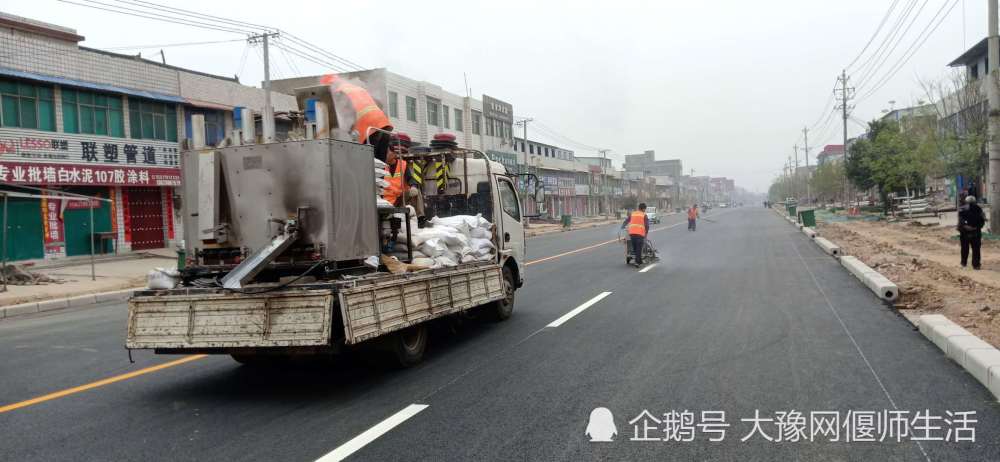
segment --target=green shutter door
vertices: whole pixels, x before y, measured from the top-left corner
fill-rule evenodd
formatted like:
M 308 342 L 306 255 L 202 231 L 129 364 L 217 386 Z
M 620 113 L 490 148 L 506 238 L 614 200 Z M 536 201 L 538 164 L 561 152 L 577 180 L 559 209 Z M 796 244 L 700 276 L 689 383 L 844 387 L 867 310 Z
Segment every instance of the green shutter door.
M 35 259 L 43 258 L 44 254 L 43 247 L 43 230 L 42 213 L 40 200 L 34 199 L 22 199 L 8 198 L 7 237 L 7 257 L 8 261 Z M 0 199 L 0 220 L 2 220 L 2 199 Z
M 90 226 L 90 209 L 72 209 L 66 208 L 63 215 L 67 256 L 90 255 L 90 240 L 92 234 Z M 99 208 L 94 209 L 94 227 L 97 233 L 111 231 L 110 203 L 101 201 Z M 106 249 L 101 249 L 98 242 L 95 242 L 94 254 L 108 253 L 114 251 L 110 242 L 106 244 Z M 96 193 L 92 190 L 70 190 L 79 194 L 94 196 L 107 197 L 106 193 Z

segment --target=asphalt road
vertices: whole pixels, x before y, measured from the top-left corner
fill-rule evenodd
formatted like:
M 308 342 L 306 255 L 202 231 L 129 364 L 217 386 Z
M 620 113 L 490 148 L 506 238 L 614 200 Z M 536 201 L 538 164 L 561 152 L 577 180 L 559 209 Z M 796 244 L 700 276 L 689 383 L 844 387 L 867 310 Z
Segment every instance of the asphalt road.
M 769 210 L 713 210 L 695 233 L 687 232 L 679 215 L 667 216 L 651 235 L 663 258 L 644 272 L 626 266 L 615 225 L 530 238 L 527 286 L 518 292 L 514 317 L 500 324 L 468 323 L 455 331 L 435 333 L 424 363 L 408 370 L 393 370 L 356 357 L 333 365 L 260 370 L 240 366 L 227 357 L 205 357 L 111 383 L 93 382 L 178 359 L 137 352 L 131 365 L 122 347 L 126 315 L 121 304 L 0 321 L 0 407 L 86 384 L 86 389 L 0 413 L 0 460 L 312 460 L 353 451 L 349 460 L 1000 460 L 1000 407 L 986 390 L 797 231 Z M 912 434 L 854 441 L 861 426 L 839 425 L 837 442 L 828 428 L 810 422 L 836 415 L 843 425 L 864 417 L 866 411 L 907 416 Z M 932 419 L 940 431 L 917 430 L 917 412 L 938 417 L 974 410 L 975 441 L 914 441 L 914 437 L 943 437 L 959 424 Z M 592 410 L 599 406 L 613 412 L 614 442 L 590 442 L 585 433 Z M 676 437 L 693 441 L 663 441 L 670 411 L 689 411 L 694 418 Z M 718 417 L 721 411 L 727 424 L 723 441 L 708 442 L 703 417 Z M 793 424 L 800 412 L 806 427 L 788 425 L 781 431 L 772 420 L 782 414 Z M 754 428 L 753 417 L 760 416 L 760 431 L 741 442 Z M 636 420 L 644 410 L 661 421 Z M 659 441 L 634 441 L 638 435 Z

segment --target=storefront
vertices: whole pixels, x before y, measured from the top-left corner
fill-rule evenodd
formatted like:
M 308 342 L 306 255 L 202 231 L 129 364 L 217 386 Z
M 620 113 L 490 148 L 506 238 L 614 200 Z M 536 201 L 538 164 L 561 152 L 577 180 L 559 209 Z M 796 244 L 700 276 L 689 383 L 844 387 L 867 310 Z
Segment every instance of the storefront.
M 0 184 L 38 187 L 53 191 L 40 198 L 10 197 L 8 201 L 7 252 L 9 260 L 70 257 L 90 254 L 93 239 L 96 253 L 161 248 L 174 238 L 173 188 L 180 185 L 179 154 L 176 142 L 125 139 L 58 133 L 30 133 L 20 130 L 0 129 Z M 13 186 L 6 191 L 29 192 Z M 89 200 L 68 194 L 100 198 Z

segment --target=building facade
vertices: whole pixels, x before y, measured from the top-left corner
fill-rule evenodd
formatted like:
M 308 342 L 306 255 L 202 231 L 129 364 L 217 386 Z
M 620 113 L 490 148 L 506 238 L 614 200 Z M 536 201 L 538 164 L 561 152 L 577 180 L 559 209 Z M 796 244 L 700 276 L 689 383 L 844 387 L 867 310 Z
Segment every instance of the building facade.
M 205 116 L 205 140 L 214 146 L 223 142 L 234 129 L 234 108 L 245 106 L 261 112 L 264 96 L 262 90 L 241 85 L 233 78 L 214 76 L 132 56 L 115 54 L 78 45 L 84 38 L 71 29 L 0 12 L 0 185 L 8 194 L 7 256 L 9 260 L 48 259 L 90 254 L 91 242 L 98 241 L 97 252 L 145 250 L 166 247 L 183 238 L 177 214 L 180 206 L 175 188 L 181 184 L 180 163 L 181 142 L 191 137 L 191 116 L 197 114 Z M 275 94 L 272 100 L 276 110 L 297 110 L 295 99 Z M 33 192 L 22 186 L 43 188 L 95 198 L 83 199 Z M 94 214 L 93 229 L 90 223 L 91 210 Z

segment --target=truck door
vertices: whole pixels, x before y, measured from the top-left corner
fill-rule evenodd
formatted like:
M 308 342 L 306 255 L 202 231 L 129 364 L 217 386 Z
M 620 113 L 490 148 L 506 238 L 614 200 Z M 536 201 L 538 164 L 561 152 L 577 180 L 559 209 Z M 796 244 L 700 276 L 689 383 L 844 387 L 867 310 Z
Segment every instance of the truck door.
M 518 273 L 524 275 L 525 240 L 522 222 L 522 213 L 515 186 L 509 178 L 496 175 L 496 180 L 498 192 L 497 196 L 500 210 L 499 217 L 499 236 L 501 243 L 501 249 L 509 256 L 514 258 L 518 267 Z

